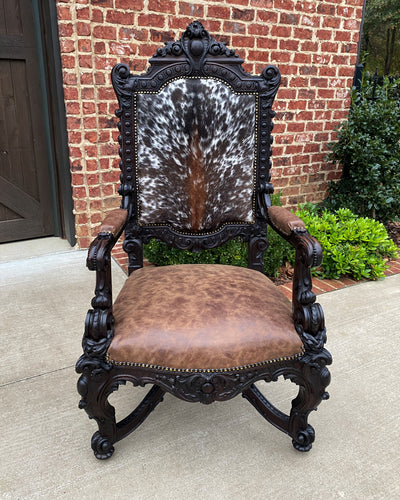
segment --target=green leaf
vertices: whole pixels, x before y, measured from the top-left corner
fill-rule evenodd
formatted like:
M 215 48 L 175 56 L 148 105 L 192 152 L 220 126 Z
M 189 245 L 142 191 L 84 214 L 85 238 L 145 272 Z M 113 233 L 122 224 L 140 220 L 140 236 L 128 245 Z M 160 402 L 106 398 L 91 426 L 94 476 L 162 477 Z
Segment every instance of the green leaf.
M 375 220 L 364 217 L 359 217 L 346 208 L 341 208 L 334 212 L 330 212 L 326 209 L 319 213 L 314 207 L 302 205 L 295 214 L 302 218 L 308 230 L 320 243 L 323 249 L 323 259 L 322 266 L 313 273 L 318 276 L 336 279 L 344 275 L 349 275 L 356 279 L 376 279 L 384 277 L 384 270 L 386 269 L 385 258 L 393 258 L 398 255 L 397 247 L 389 237 L 383 224 Z

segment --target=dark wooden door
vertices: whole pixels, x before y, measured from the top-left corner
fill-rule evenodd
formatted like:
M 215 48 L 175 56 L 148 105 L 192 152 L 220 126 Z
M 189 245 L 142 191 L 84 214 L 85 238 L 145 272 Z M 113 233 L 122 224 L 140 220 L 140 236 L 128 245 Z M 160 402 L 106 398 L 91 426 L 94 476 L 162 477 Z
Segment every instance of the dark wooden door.
M 40 80 L 40 68 L 35 33 L 35 19 L 31 0 L 0 0 L 0 242 L 11 241 L 49 235 L 53 234 L 52 187 L 49 175 L 49 164 L 47 150 Z

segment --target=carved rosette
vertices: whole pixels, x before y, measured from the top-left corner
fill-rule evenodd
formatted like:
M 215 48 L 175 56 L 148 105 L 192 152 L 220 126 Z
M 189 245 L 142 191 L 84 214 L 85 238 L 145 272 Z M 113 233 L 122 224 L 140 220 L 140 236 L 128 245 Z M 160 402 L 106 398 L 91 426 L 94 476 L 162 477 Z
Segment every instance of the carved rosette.
M 157 374 L 157 379 L 160 384 L 170 392 L 181 399 L 191 402 L 200 402 L 204 404 L 209 404 L 217 400 L 222 401 L 230 398 L 240 393 L 242 387 L 254 377 L 254 372 L 248 372 L 241 375 L 236 373 L 197 373 L 183 374 L 179 373 L 172 376 L 165 374 Z

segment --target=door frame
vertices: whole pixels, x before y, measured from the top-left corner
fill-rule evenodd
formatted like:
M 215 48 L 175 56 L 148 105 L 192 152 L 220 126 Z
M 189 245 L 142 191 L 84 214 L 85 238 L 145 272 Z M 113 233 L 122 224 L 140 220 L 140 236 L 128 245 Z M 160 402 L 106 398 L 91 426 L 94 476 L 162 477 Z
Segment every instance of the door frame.
M 66 238 L 73 247 L 76 243 L 75 230 L 75 220 L 73 212 L 73 204 L 68 139 L 63 84 L 56 1 L 32 0 L 34 16 L 35 31 L 37 42 L 43 104 L 44 120 L 46 124 L 46 137 L 49 162 L 49 178 L 52 185 L 52 206 L 55 235 Z

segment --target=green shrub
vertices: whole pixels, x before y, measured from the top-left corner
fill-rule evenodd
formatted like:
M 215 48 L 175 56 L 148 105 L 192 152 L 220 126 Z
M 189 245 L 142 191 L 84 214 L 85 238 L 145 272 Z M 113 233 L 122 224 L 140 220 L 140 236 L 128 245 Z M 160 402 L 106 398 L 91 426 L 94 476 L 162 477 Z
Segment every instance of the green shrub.
M 332 162 L 338 162 L 343 165 L 343 174 L 339 182 L 330 182 L 327 198 L 324 202 L 324 206 L 330 210 L 336 210 L 344 207 L 361 216 L 367 216 L 384 222 L 396 220 L 400 215 L 400 100 L 393 98 L 396 89 L 400 88 L 400 79 L 391 83 L 386 77 L 382 86 L 377 86 L 375 93 L 375 99 L 372 99 L 373 83 L 365 81 L 359 93 L 354 87 L 352 91 L 352 107 L 347 121 L 341 124 L 337 131 L 338 141 L 329 145 L 331 152 L 328 157 Z
M 216 248 L 205 250 L 197 254 L 184 250 L 169 247 L 164 243 L 153 239 L 144 248 L 144 256 L 151 262 L 158 266 L 177 264 L 206 263 L 224 264 L 247 267 L 248 244 L 244 242 L 238 237 Z M 272 230 L 268 230 L 269 247 L 264 255 L 265 267 L 265 272 L 267 276 L 276 276 L 278 273 L 278 268 L 285 264 L 289 259 L 293 261 L 294 255 L 294 251 L 290 245 L 280 236 Z M 281 205 L 280 199 L 280 195 L 272 195 L 272 203 L 276 205 Z
M 321 277 L 338 279 L 343 275 L 350 275 L 357 279 L 367 278 L 373 280 L 384 277 L 384 272 L 387 267 L 384 258 L 396 258 L 398 253 L 396 245 L 389 237 L 383 224 L 372 219 L 357 216 L 348 209 L 340 209 L 333 213 L 326 210 L 320 211 L 316 205 L 306 204 L 296 213 L 304 222 L 310 234 L 318 240 L 323 248 L 324 255 L 321 267 L 313 272 Z
M 145 245 L 144 252 L 145 257 L 151 262 L 156 265 L 161 266 L 177 264 L 227 264 L 246 267 L 248 265 L 243 243 L 240 239 L 236 238 L 216 248 L 204 250 L 199 253 L 193 253 L 187 250 L 182 250 L 170 247 L 164 243 L 153 239 L 149 244 Z
M 274 277 L 278 276 L 278 269 L 289 261 L 293 265 L 295 256 L 295 249 L 285 240 L 268 226 L 268 236 L 269 246 L 264 255 L 265 274 L 270 277 Z
M 321 211 L 317 205 L 307 204 L 302 206 L 296 213 L 304 222 L 310 234 L 320 242 L 323 248 L 324 256 L 321 267 L 314 270 L 314 274 L 322 278 L 338 279 L 344 275 L 349 275 L 358 280 L 364 278 L 374 280 L 383 277 L 386 267 L 385 258 L 395 258 L 398 254 L 396 246 L 389 237 L 383 224 L 370 218 L 359 217 L 348 209 L 342 209 L 332 212 L 325 209 Z M 145 246 L 144 251 L 145 257 L 151 262 L 159 266 L 176 264 L 207 263 L 223 264 L 247 267 L 247 245 L 240 238 L 236 238 L 216 248 L 203 251 L 197 254 L 185 250 L 181 250 L 169 247 L 164 243 L 154 240 Z M 281 237 L 271 229 L 268 229 L 268 238 L 270 245 L 264 255 L 266 275 L 272 277 L 277 276 L 279 268 L 287 262 L 294 263 L 294 249 Z M 280 204 L 279 197 L 274 197 L 275 204 Z

